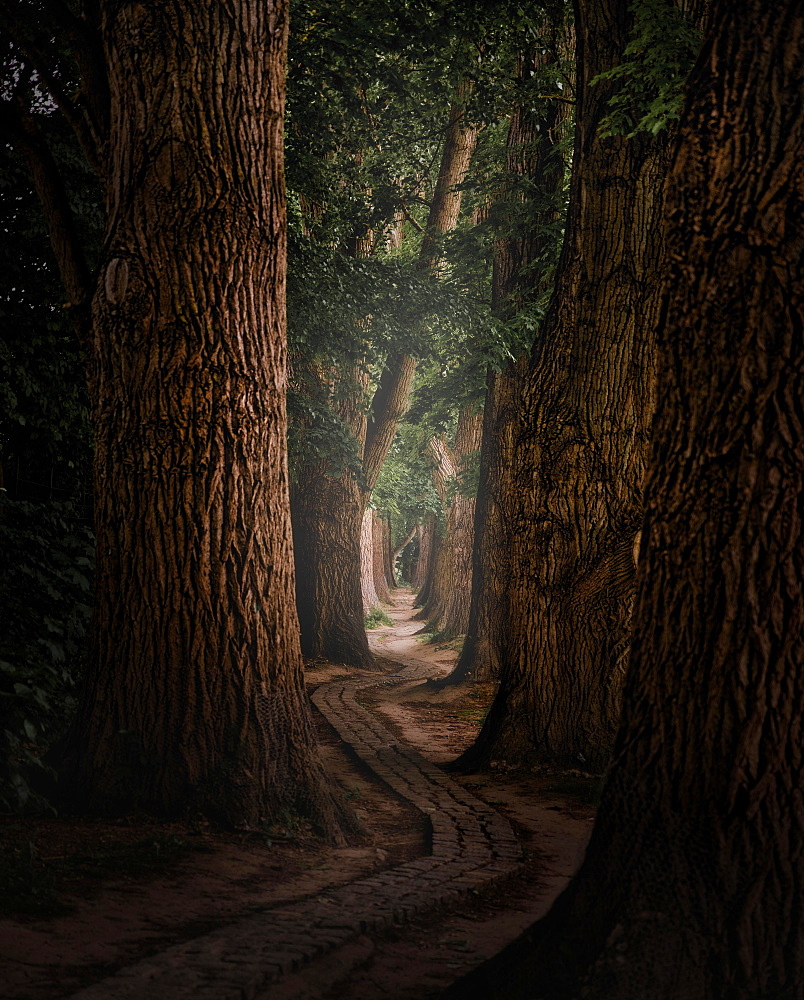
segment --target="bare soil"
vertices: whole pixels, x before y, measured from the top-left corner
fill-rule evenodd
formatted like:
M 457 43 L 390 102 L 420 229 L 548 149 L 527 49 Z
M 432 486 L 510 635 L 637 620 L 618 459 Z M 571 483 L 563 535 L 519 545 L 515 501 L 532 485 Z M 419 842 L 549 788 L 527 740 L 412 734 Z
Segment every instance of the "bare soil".
M 56 1000 L 143 957 L 253 911 L 316 894 L 328 886 L 344 883 L 424 854 L 429 840 L 425 818 L 370 775 L 330 726 L 315 713 L 326 768 L 362 821 L 362 831 L 347 848 L 324 845 L 308 829 L 278 827 L 259 833 L 226 833 L 203 823 L 163 823 L 140 815 L 109 822 L 73 817 L 26 820 L 0 817 L 0 880 L 13 883 L 0 906 L 0 996 L 12 1000 Z M 544 913 L 577 866 L 591 830 L 594 808 L 588 801 L 594 789 L 586 776 L 495 770 L 456 779 L 511 819 L 528 856 L 520 878 L 477 895 L 457 912 L 432 914 L 379 939 L 360 938 L 281 982 L 269 995 L 277 1000 L 377 1000 L 418 1000 L 436 996 L 459 976 L 500 949 Z M 438 763 L 455 757 L 474 739 L 494 692 L 490 685 L 430 690 L 421 681 L 390 688 L 378 685 L 360 696 L 395 734 Z M 395 624 L 370 632 L 371 645 L 387 671 L 394 663 L 430 665 L 434 674 L 448 672 L 457 657 L 456 644 L 434 645 L 416 635 L 422 624 L 413 620 L 413 594 L 397 590 L 395 607 L 387 610 Z M 307 676 L 310 687 L 354 671 L 333 664 L 311 664 Z

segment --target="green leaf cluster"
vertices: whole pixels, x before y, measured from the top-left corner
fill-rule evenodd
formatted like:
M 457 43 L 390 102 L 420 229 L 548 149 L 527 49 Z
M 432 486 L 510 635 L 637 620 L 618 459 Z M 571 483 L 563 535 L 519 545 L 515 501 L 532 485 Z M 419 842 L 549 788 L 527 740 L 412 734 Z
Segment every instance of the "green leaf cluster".
M 630 7 L 634 20 L 631 38 L 625 49 L 623 63 L 597 76 L 591 83 L 615 85 L 616 89 L 609 100 L 609 113 L 600 124 L 603 135 L 623 135 L 630 138 L 641 132 L 657 135 L 680 117 L 683 101 L 684 84 L 700 47 L 701 35 L 689 15 L 671 0 L 632 0 Z

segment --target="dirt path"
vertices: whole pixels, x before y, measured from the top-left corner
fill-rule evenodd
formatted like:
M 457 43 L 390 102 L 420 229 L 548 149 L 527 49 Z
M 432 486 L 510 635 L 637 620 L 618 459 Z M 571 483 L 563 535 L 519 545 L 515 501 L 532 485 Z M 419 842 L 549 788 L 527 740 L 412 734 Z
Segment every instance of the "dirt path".
M 334 957 L 323 958 L 285 980 L 279 990 L 265 995 L 266 1000 L 378 1000 L 424 1000 L 437 997 L 455 980 L 506 945 L 545 913 L 578 867 L 595 818 L 592 806 L 566 791 L 589 791 L 585 782 L 556 781 L 554 776 L 494 770 L 482 775 L 450 778 L 510 820 L 523 852 L 523 862 L 514 876 L 476 891 L 449 910 L 415 916 L 407 925 L 395 927 L 380 938 L 364 936 Z M 432 691 L 418 675 L 396 684 L 365 689 L 362 699 L 395 734 L 432 762 L 441 763 L 458 755 L 474 739 L 493 694 L 491 687 Z M 432 676 L 448 673 L 457 659 L 457 649 L 426 643 L 421 635 L 422 623 L 414 620 L 413 593 L 397 589 L 394 609 L 385 609 L 395 624 L 369 633 L 373 653 Z
M 308 671 L 314 699 L 325 717 L 318 720 L 325 761 L 366 826 L 361 844 L 330 850 L 300 835 L 225 842 L 212 838 L 209 854 L 194 855 L 171 866 L 168 877 L 103 882 L 99 890 L 73 899 L 70 915 L 45 919 L 0 920 L 0 984 L 0 995 L 19 1000 L 44 1000 L 71 995 L 82 1000 L 255 997 L 259 1000 L 367 1000 L 435 997 L 452 981 L 504 945 L 541 914 L 574 869 L 591 826 L 591 809 L 552 792 L 544 776 L 499 773 L 454 780 L 435 766 L 457 753 L 474 738 L 491 690 L 428 692 L 423 680 L 452 668 L 456 651 L 419 642 L 410 593 L 397 590 L 393 627 L 377 629 L 370 639 L 385 671 L 378 676 L 323 664 Z

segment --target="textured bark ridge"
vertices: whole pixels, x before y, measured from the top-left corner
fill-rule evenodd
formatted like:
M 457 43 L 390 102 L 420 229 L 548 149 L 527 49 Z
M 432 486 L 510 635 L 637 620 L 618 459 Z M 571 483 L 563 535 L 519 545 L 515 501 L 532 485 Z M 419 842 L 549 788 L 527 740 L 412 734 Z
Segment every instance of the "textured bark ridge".
M 391 604 L 391 589 L 395 586 L 389 522 L 374 511 L 372 520 L 373 526 L 373 552 L 374 562 L 373 567 L 375 588 L 381 602 Z
M 436 525 L 434 515 L 429 515 L 426 521 L 416 527 L 416 540 L 418 544 L 418 551 L 411 581 L 411 586 L 418 591 L 417 600 L 423 604 L 424 589 L 431 577 L 432 561 Z
M 668 183 L 670 272 L 661 315 L 658 406 L 649 467 L 632 653 L 615 756 L 585 864 L 544 925 L 538 926 L 517 946 L 531 955 L 510 981 L 517 948 L 508 951 L 483 983 L 460 989 L 460 998 L 586 997 L 598 1000 L 797 1000 L 804 995 L 804 846 L 802 711 L 804 703 L 804 538 L 801 501 L 804 485 L 804 114 L 802 103 L 804 19 L 799 3 L 720 2 L 690 84 L 679 148 Z
M 94 808 L 141 807 L 171 813 L 196 809 L 232 824 L 256 825 L 296 809 L 334 830 L 334 813 L 316 751 L 304 689 L 295 610 L 286 459 L 284 300 L 285 214 L 282 151 L 286 14 L 284 3 L 200 4 L 175 1 L 162 5 L 104 3 L 103 38 L 111 88 L 112 122 L 106 168 L 108 225 L 100 278 L 94 298 L 94 415 L 96 434 L 97 589 L 93 659 L 77 726 L 79 777 L 86 800 Z
M 368 508 L 364 511 L 361 528 L 361 586 L 364 611 L 368 612 L 371 608 L 379 605 L 379 598 L 376 586 L 374 568 L 375 563 L 373 510 Z
M 497 756 L 513 762 L 544 756 L 601 770 L 610 755 L 618 718 L 633 598 L 635 536 L 641 520 L 641 496 L 653 402 L 655 339 L 663 245 L 662 189 L 668 162 L 668 143 L 662 139 L 601 137 L 598 130 L 611 93 L 611 84 L 588 85 L 593 77 L 619 63 L 629 34 L 627 0 L 607 0 L 581 6 L 576 24 L 578 105 L 575 156 L 567 232 L 552 302 L 523 381 L 521 417 L 514 447 L 515 465 L 508 478 L 515 498 L 511 509 L 507 628 L 502 636 L 500 689 L 478 740 L 457 766 L 473 767 Z

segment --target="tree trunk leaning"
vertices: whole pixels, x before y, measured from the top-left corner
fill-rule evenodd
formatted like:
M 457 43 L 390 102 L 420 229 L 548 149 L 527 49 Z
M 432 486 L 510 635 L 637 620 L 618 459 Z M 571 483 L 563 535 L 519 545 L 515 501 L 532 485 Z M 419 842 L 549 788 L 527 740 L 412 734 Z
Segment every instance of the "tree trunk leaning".
M 802 106 L 804 17 L 799 3 L 723 2 L 713 8 L 712 29 L 691 78 L 678 149 L 668 183 L 669 272 L 660 321 L 659 400 L 647 481 L 632 651 L 615 754 L 584 865 L 551 913 L 479 975 L 455 987 L 460 1000 L 522 1000 L 526 998 L 610 1000 L 796 1000 L 804 995 L 804 812 L 800 809 L 804 695 L 804 537 L 801 500 L 804 490 L 804 110 Z

